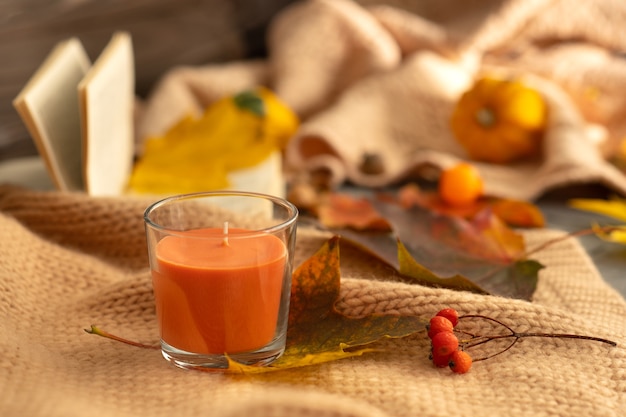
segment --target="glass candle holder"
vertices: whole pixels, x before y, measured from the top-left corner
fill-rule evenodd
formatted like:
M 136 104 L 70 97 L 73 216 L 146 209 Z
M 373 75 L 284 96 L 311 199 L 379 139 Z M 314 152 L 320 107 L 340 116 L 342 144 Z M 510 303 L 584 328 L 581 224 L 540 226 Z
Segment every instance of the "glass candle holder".
M 289 309 L 293 253 L 295 245 L 298 212 L 295 206 L 282 198 L 258 193 L 231 191 L 217 191 L 174 196 L 158 201 L 148 207 L 144 215 L 149 257 L 163 357 L 181 368 L 227 368 L 229 359 L 248 365 L 267 365 L 284 353 Z

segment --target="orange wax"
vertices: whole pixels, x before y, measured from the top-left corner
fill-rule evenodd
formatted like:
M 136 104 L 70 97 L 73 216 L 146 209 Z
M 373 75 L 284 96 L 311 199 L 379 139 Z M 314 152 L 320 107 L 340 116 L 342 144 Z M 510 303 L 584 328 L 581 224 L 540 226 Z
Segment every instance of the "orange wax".
M 279 309 L 287 250 L 280 238 L 268 234 L 242 238 L 238 237 L 247 234 L 245 229 L 230 229 L 228 243 L 224 242 L 224 231 L 220 228 L 208 228 L 189 231 L 165 237 L 156 246 L 157 269 L 152 271 L 155 296 L 162 339 L 171 346 L 189 352 L 208 354 L 236 353 L 256 349 L 268 344 L 274 337 Z

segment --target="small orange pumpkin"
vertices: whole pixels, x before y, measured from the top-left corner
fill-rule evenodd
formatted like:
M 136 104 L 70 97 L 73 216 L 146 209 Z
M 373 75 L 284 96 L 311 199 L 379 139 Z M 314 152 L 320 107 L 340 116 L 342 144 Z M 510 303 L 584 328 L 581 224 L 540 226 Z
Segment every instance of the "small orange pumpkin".
M 547 106 L 541 94 L 518 80 L 499 79 L 491 77 L 484 77 L 477 80 L 472 87 L 461 96 L 456 105 L 451 118 L 451 128 L 456 138 L 473 160 L 503 164 L 540 154 L 541 143 L 547 120 Z

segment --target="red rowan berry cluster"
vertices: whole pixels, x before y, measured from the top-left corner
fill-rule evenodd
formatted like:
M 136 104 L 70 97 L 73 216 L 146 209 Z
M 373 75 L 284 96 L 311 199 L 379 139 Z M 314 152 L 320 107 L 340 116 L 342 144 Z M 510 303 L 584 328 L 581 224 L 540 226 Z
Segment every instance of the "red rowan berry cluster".
M 431 349 L 430 358 L 436 367 L 449 367 L 453 372 L 461 374 L 468 372 L 474 362 L 491 358 L 507 351 L 520 339 L 526 337 L 539 337 L 581 339 L 600 342 L 615 346 L 615 342 L 606 339 L 590 336 L 571 334 L 517 332 L 506 324 L 496 319 L 482 315 L 467 315 L 459 316 L 458 312 L 450 307 L 439 311 L 431 320 L 426 327 L 431 343 Z M 458 329 L 457 325 L 460 320 L 474 318 L 485 320 L 504 329 L 506 333 L 482 335 Z M 466 350 L 493 341 L 502 339 L 512 339 L 511 343 L 501 350 L 486 356 L 473 360 Z M 457 334 L 462 334 L 467 337 L 465 340 L 459 341 Z
M 454 331 L 459 319 L 458 313 L 453 309 L 447 308 L 438 312 L 430 321 L 427 327 L 428 335 L 431 340 L 431 359 L 436 367 L 449 367 L 453 372 L 461 374 L 469 371 L 472 364 L 472 359 L 468 353 L 460 349 L 459 341 Z

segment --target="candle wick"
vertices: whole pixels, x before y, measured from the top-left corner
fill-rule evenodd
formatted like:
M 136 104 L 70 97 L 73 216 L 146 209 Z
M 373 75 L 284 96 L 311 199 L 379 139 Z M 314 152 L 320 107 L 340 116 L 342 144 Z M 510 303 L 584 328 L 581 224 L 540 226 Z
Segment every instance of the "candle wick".
M 228 222 L 224 222 L 223 233 L 224 234 L 223 241 L 223 246 L 229 246 L 228 235 Z

